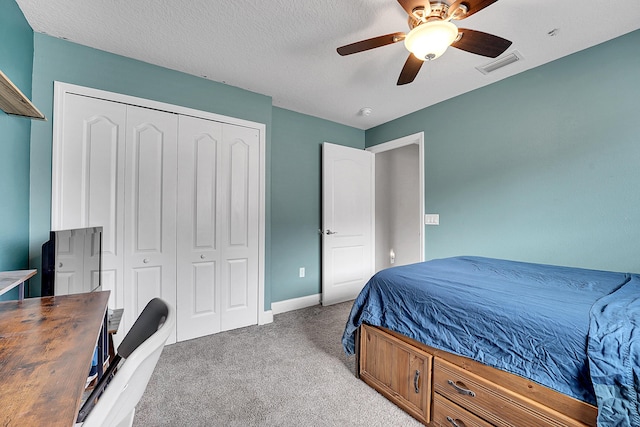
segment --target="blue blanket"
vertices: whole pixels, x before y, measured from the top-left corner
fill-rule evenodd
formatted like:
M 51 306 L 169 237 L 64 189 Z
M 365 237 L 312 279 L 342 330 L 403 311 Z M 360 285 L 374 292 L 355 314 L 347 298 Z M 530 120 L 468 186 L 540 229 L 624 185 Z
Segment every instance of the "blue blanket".
M 346 354 L 353 354 L 355 333 L 361 323 L 385 327 L 433 347 L 445 350 L 524 377 L 585 402 L 599 405 L 598 425 L 639 425 L 638 412 L 640 330 L 634 326 L 640 321 L 640 276 L 628 274 L 535 264 L 475 257 L 456 257 L 391 268 L 377 273 L 366 285 L 354 303 L 342 339 Z
M 640 426 L 639 404 L 640 400 L 640 277 L 634 274 L 626 285 L 614 292 L 598 300 L 591 309 L 591 319 L 588 344 L 588 354 L 591 370 L 591 376 L 598 402 L 598 426 Z

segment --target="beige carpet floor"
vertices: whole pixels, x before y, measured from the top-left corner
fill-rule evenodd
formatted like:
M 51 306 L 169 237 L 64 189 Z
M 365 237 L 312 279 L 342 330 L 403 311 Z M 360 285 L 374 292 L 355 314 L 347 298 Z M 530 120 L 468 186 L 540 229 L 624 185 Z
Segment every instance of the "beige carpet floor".
M 277 315 L 272 324 L 238 329 L 171 345 L 165 348 L 143 397 L 137 407 L 134 426 L 364 426 L 420 426 L 417 422 L 353 375 L 355 358 L 344 354 L 341 344 L 341 336 L 351 306 L 349 302 L 328 307 L 316 306 Z

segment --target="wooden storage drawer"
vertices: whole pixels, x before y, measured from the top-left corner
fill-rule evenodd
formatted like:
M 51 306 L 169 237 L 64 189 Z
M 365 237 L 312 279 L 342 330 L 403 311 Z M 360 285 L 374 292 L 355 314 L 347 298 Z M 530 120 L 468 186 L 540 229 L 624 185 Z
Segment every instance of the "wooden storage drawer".
M 361 351 L 359 372 L 360 378 L 415 418 L 424 423 L 429 423 L 431 415 L 431 377 L 433 356 L 413 347 L 381 330 L 362 325 L 360 341 Z
M 433 400 L 432 423 L 433 427 L 492 427 L 492 425 L 462 408 L 454 403 L 443 397 L 437 393 L 434 393 Z
M 581 426 L 585 425 L 539 403 L 516 394 L 494 383 L 439 358 L 435 358 L 433 380 L 434 392 L 439 393 L 468 411 L 498 426 L 538 427 L 547 426 Z

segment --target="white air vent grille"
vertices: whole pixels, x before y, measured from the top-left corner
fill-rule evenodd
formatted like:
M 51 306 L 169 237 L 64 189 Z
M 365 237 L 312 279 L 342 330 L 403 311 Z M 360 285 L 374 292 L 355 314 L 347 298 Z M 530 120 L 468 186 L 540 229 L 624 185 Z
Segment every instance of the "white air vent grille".
M 517 51 L 515 51 L 501 58 L 479 67 L 475 67 L 483 74 L 488 74 L 513 63 L 520 61 L 524 59 L 522 55 Z

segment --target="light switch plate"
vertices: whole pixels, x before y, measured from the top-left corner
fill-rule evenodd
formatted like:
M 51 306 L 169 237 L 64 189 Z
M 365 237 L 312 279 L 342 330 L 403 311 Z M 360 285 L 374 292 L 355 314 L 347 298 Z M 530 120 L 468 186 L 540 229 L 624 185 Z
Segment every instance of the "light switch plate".
M 439 214 L 425 214 L 425 216 L 424 221 L 426 225 L 439 225 Z

